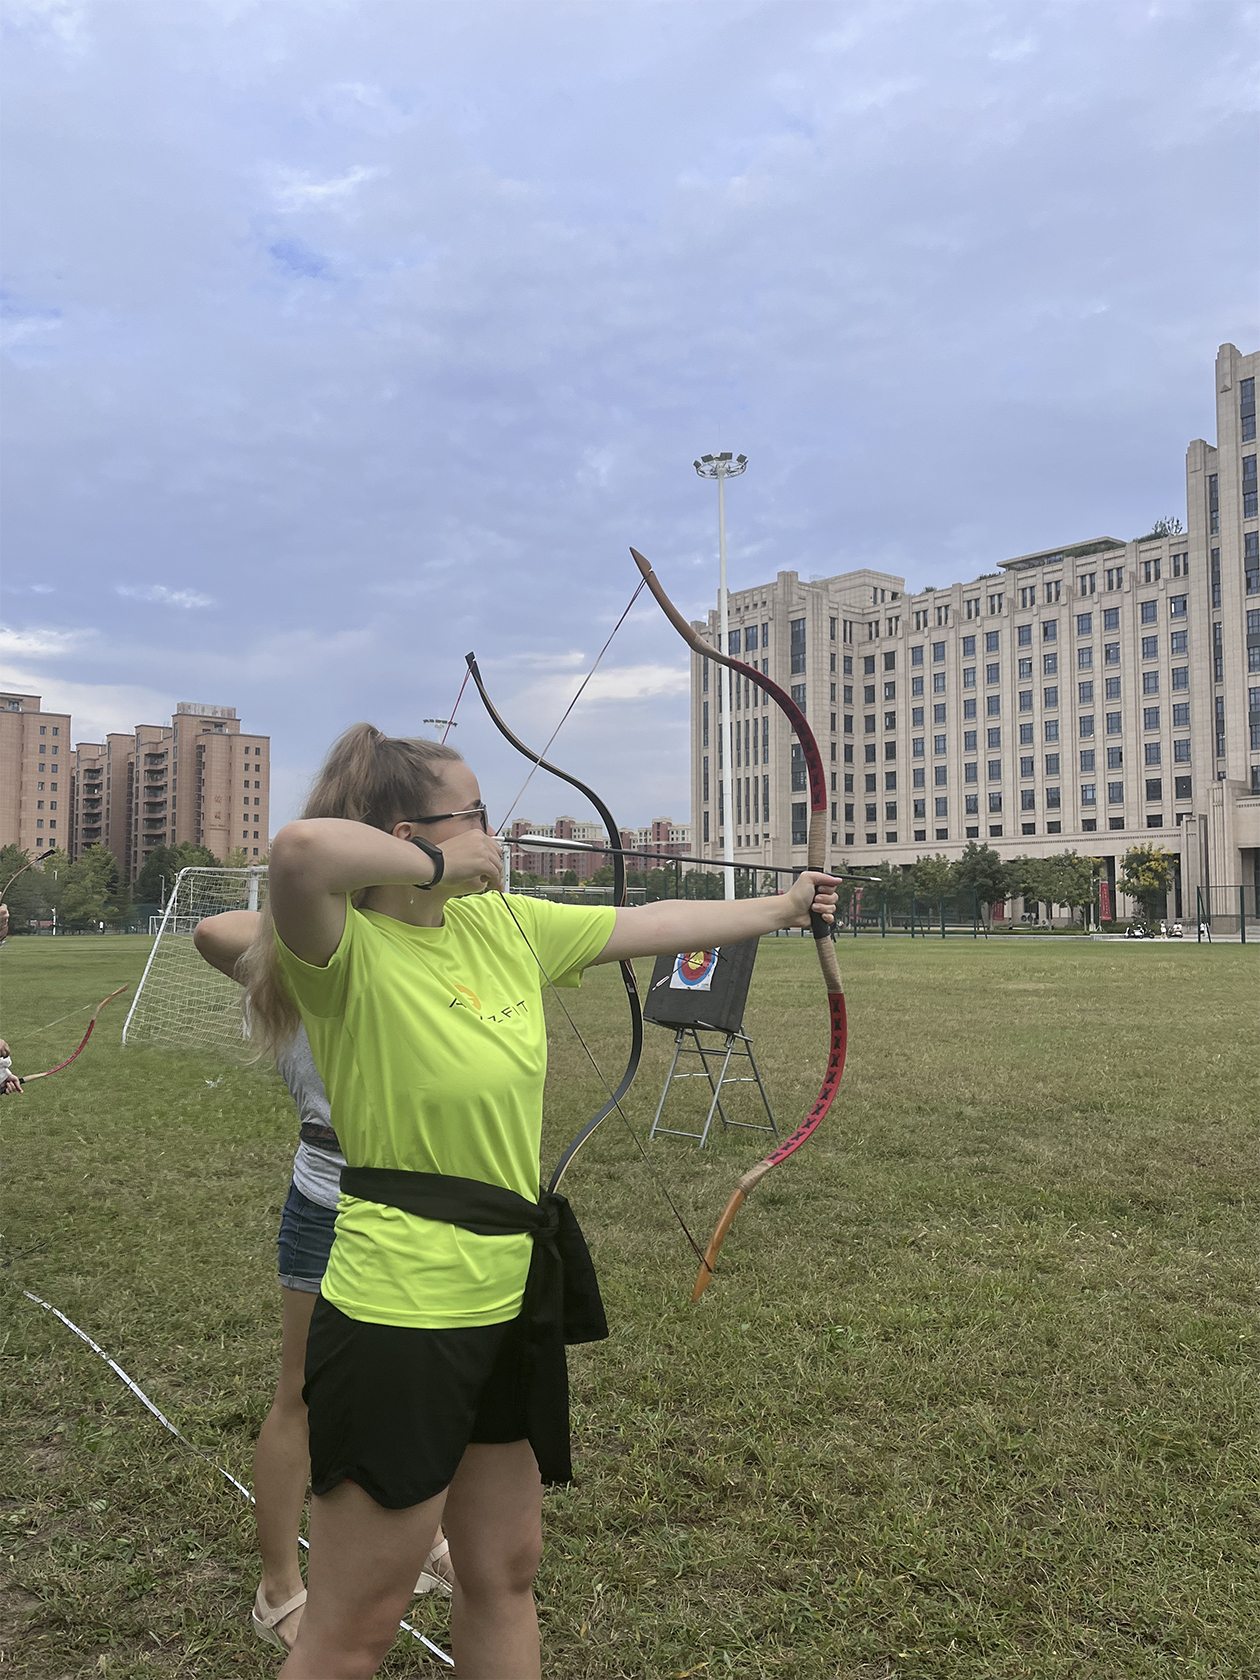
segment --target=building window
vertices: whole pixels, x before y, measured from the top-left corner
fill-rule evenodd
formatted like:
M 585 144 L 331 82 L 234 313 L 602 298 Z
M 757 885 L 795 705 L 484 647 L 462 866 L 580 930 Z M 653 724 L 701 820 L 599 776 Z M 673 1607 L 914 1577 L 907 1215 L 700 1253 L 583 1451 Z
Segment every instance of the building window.
M 1043 656 L 1043 675 L 1052 676 L 1057 674 L 1057 653 L 1048 653 Z
M 1107 735 L 1122 733 L 1122 714 L 1118 712 L 1107 712 L 1105 718 L 1105 727 Z
M 1094 686 L 1092 681 L 1078 682 L 1078 704 L 1092 704 L 1094 697 Z
M 950 612 L 950 608 L 948 604 L 938 604 L 935 609 L 935 622 L 938 627 L 948 626 L 950 620 L 949 616 Z
M 1178 800 L 1189 800 L 1192 796 L 1192 780 L 1190 776 L 1174 777 L 1174 797 Z
M 1017 627 L 1017 645 L 1022 647 L 1032 645 L 1032 628 L 1031 624 L 1026 624 Z
M 964 732 L 964 752 L 975 752 L 977 749 L 977 732 L 974 730 L 968 730 Z
M 1053 686 L 1046 686 L 1043 691 L 1043 702 L 1046 709 L 1057 709 L 1058 703 L 1058 691 L 1057 684 Z
M 1157 619 L 1157 603 L 1154 599 L 1140 603 L 1140 621 L 1143 625 L 1156 623 Z
M 1185 656 L 1188 651 L 1188 630 L 1173 631 L 1170 635 L 1170 654 L 1174 656 Z
M 1110 591 L 1123 590 L 1124 578 L 1123 566 L 1105 569 L 1105 590 Z
M 1055 719 L 1047 719 L 1044 723 L 1044 738 L 1047 743 L 1057 743 L 1059 739 L 1059 721 Z
M 1086 749 L 1079 752 L 1079 768 L 1082 773 L 1093 773 L 1096 766 L 1096 755 L 1094 749 Z
M 945 703 L 934 704 L 933 710 L 934 714 L 934 723 L 939 725 L 946 723 L 946 707 Z
M 1034 789 L 1022 789 L 1020 796 L 1020 807 L 1022 811 L 1034 811 L 1036 807 L 1036 797 Z
M 1057 640 L 1057 620 L 1048 620 L 1042 622 L 1042 639 L 1044 643 L 1053 642 Z
M 1036 586 L 1031 586 L 1020 587 L 1019 600 L 1021 609 L 1028 610 L 1036 607 Z
M 935 815 L 938 820 L 947 818 L 948 814 L 948 801 L 947 797 L 939 797 L 935 799 Z
M 977 717 L 976 702 L 975 698 L 965 698 L 963 702 L 963 714 L 964 720 L 973 720 Z
M 1147 695 L 1159 693 L 1159 672 L 1155 670 L 1142 673 L 1142 692 Z
M 1031 778 L 1034 774 L 1035 761 L 1033 755 L 1027 755 L 1020 758 L 1020 774 L 1022 778 Z
M 987 761 L 987 778 L 989 782 L 997 781 L 1001 782 L 1001 763 L 1000 759 L 992 759 Z
M 934 642 L 932 645 L 932 659 L 934 663 L 943 662 L 945 658 L 945 648 L 946 644 L 943 642 Z
M 1160 710 L 1158 706 L 1143 708 L 1143 730 L 1158 730 L 1160 726 Z
M 1018 692 L 1018 707 L 1020 712 L 1031 712 L 1033 708 L 1033 694 L 1031 690 L 1022 690 Z
M 965 601 L 965 615 L 968 620 L 980 617 L 980 597 L 975 598 L 967 598 Z
M 998 592 L 988 595 L 988 609 L 990 616 L 1000 616 L 1003 610 L 1004 592 Z
M 793 684 L 791 688 L 791 697 L 795 704 L 804 712 L 806 711 L 806 704 L 807 684 Z
M 1096 806 L 1096 783 L 1083 783 L 1080 787 L 1080 801 L 1083 806 Z
M 1141 640 L 1141 656 L 1144 660 L 1156 658 L 1158 654 L 1158 636 L 1143 636 Z
M 1242 442 L 1255 440 L 1256 435 L 1255 383 L 1254 376 L 1239 381 L 1240 401 L 1240 432 Z
M 973 689 L 976 685 L 976 671 L 974 666 L 969 666 L 964 668 L 963 673 L 963 685 L 964 689 Z
M 1076 618 L 1076 632 L 1078 637 L 1083 637 L 1092 634 L 1092 612 L 1078 614 Z
M 1188 560 L 1188 553 L 1183 552 L 1171 555 L 1172 571 L 1173 577 L 1188 577 L 1189 573 Z
M 1174 703 L 1172 710 L 1173 728 L 1182 727 L 1188 728 L 1190 724 L 1190 707 L 1188 702 Z M 1258 700 L 1256 705 L 1251 709 L 1260 711 L 1260 700 Z
M 1044 601 L 1046 605 L 1052 605 L 1059 602 L 1061 585 L 1057 579 L 1044 583 Z
M 1244 564 L 1245 592 L 1249 595 L 1260 593 L 1260 531 L 1244 532 Z
M 986 685 L 994 685 L 1000 683 L 1000 664 L 997 662 L 993 662 L 986 665 Z
M 1078 579 L 1078 588 L 1080 596 L 1088 596 L 1094 594 L 1096 589 L 1096 573 L 1092 572 L 1087 574 L 1081 574 Z
M 1207 479 L 1209 530 L 1210 534 L 1218 534 L 1220 529 L 1218 475 L 1210 474 Z
M 973 784 L 977 782 L 978 778 L 978 765 L 973 761 L 969 761 L 964 764 L 964 782 Z
M 946 751 L 946 736 L 943 734 L 934 735 L 934 755 L 944 755 Z
M 1212 607 L 1218 610 L 1221 606 L 1221 572 L 1220 549 L 1213 547 L 1210 552 L 1210 582 Z
M 1144 747 L 1144 763 L 1148 766 L 1159 766 L 1162 762 L 1161 744 L 1157 742 L 1147 742 Z
M 1143 574 L 1143 582 L 1148 584 L 1159 581 L 1161 576 L 1161 560 L 1159 556 L 1142 562 Z M 1153 603 L 1143 603 L 1144 613 L 1145 607 Z
M 1189 738 L 1175 740 L 1173 744 L 1173 757 L 1175 763 L 1188 763 L 1191 759 L 1191 742 Z
M 1107 770 L 1119 769 L 1123 767 L 1123 747 L 1108 747 L 1107 752 Z
M 1108 782 L 1108 803 L 1112 805 L 1123 804 L 1123 783 L 1119 781 Z
M 1091 670 L 1093 666 L 1093 646 L 1078 647 L 1077 654 L 1077 666 L 1079 671 Z
M 1002 794 L 999 792 L 990 792 L 988 796 L 988 809 L 991 814 L 996 814 L 1001 812 L 1002 808 Z
M 997 694 L 993 694 L 986 697 L 986 716 L 992 717 L 1001 715 L 1001 697 Z
M 807 843 L 808 831 L 807 802 L 801 801 L 791 803 L 791 845 L 803 845 Z
M 1257 455 L 1254 453 L 1242 458 L 1242 475 L 1243 519 L 1256 518 L 1258 513 Z
M 1001 731 L 1000 727 L 996 727 L 987 729 L 987 745 L 989 750 L 993 751 L 1000 750 L 1001 746 Z

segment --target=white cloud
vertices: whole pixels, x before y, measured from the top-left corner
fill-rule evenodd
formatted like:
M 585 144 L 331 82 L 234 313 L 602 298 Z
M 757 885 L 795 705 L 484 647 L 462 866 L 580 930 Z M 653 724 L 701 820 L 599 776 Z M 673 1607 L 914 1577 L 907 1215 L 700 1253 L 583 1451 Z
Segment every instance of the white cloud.
M 78 651 L 84 643 L 96 637 L 96 631 L 88 628 L 61 630 L 50 628 L 30 628 L 20 630 L 8 627 L 0 627 L 0 658 L 23 658 L 62 657 Z
M 361 185 L 386 173 L 381 167 L 354 166 L 342 175 L 319 181 L 305 172 L 289 169 L 277 169 L 273 195 L 277 208 L 285 212 L 294 212 L 314 207 L 335 205 L 348 199 Z
M 131 733 L 138 723 L 168 723 L 174 711 L 175 697 L 151 688 L 126 684 L 90 684 L 45 677 L 0 658 L 0 683 L 19 692 L 40 694 L 44 711 L 69 712 L 72 718 L 72 742 L 103 740 L 108 732 Z
M 115 585 L 115 593 L 127 598 L 173 606 L 186 610 L 202 608 L 213 604 L 213 598 L 192 590 L 170 590 L 164 586 L 155 584 L 147 586 Z

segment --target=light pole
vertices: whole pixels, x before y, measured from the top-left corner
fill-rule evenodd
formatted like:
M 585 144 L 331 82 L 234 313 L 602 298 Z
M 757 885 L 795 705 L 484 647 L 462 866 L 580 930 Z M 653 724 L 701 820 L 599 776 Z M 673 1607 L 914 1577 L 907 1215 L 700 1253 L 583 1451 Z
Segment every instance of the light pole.
M 705 455 L 693 463 L 699 477 L 716 481 L 718 490 L 719 574 L 719 647 L 724 656 L 728 654 L 728 598 L 727 594 L 724 486 L 727 478 L 741 475 L 746 470 L 747 456 L 725 453 Z M 721 764 L 723 858 L 729 864 L 734 863 L 734 819 L 732 772 L 733 744 L 730 674 L 726 665 L 718 665 L 719 705 L 719 749 Z M 725 898 L 736 898 L 734 868 L 725 870 Z

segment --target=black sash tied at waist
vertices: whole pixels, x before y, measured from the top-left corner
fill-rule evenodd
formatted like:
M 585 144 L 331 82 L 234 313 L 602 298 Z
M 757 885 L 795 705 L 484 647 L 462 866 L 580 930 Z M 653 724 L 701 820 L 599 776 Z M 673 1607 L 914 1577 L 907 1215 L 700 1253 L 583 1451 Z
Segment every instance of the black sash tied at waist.
M 572 1480 L 568 1382 L 565 1345 L 605 1339 L 609 1331 L 593 1263 L 578 1222 L 566 1197 L 542 1190 L 536 1203 L 506 1188 L 476 1180 L 398 1169 L 346 1166 L 341 1171 L 341 1190 L 349 1196 L 397 1208 L 415 1216 L 454 1225 L 481 1236 L 531 1235 L 533 1247 L 520 1316 L 524 1335 L 527 1432 L 546 1485 Z

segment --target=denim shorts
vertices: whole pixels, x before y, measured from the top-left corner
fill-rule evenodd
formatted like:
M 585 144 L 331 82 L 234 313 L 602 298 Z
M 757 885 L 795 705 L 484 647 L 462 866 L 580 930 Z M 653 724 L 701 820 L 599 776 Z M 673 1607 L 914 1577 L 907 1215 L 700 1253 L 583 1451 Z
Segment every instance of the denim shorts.
M 322 1206 L 309 1198 L 292 1182 L 282 1213 L 277 1241 L 279 1280 L 283 1287 L 318 1294 L 332 1246 L 337 1210 Z

